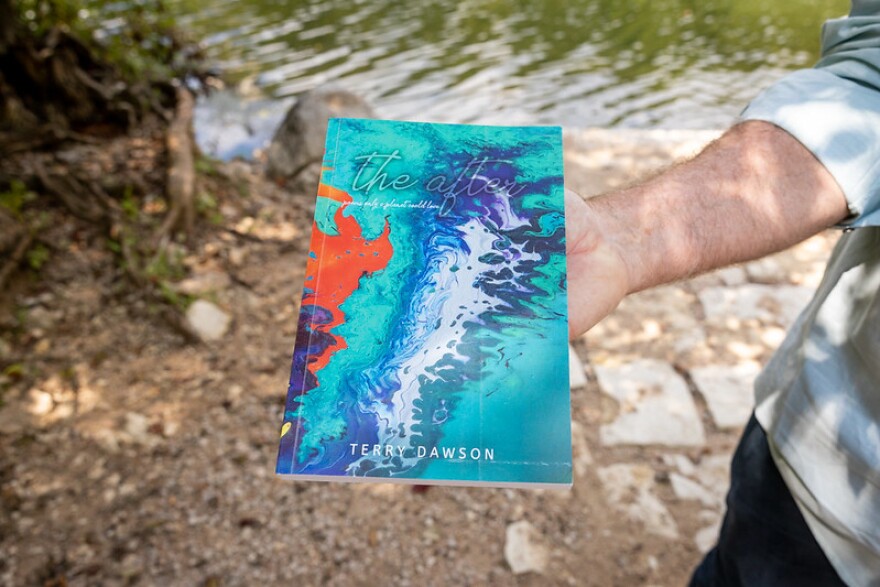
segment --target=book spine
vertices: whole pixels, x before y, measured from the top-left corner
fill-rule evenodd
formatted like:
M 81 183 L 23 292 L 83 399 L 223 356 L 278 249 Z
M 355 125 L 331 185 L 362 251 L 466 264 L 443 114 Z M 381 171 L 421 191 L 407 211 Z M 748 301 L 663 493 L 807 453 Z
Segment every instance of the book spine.
M 313 348 L 313 339 L 317 326 L 314 320 L 317 312 L 317 294 L 320 288 L 320 266 L 323 261 L 326 233 L 318 229 L 318 219 L 327 207 L 327 191 L 332 183 L 332 175 L 336 165 L 340 132 L 342 123 L 342 119 L 329 119 L 325 143 L 325 149 L 319 181 L 316 191 L 315 216 L 313 220 L 296 337 L 293 354 L 290 377 L 281 431 L 281 439 L 275 472 L 288 474 L 294 472 L 296 465 L 296 457 L 303 431 L 302 417 L 299 411 L 300 400 L 305 393 L 309 380 L 309 363 L 311 359 L 308 351 Z

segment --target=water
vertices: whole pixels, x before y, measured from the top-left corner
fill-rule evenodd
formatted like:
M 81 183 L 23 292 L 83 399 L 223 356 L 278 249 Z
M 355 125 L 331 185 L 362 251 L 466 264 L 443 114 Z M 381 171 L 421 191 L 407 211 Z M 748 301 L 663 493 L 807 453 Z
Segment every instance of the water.
M 201 105 L 197 120 L 199 141 L 209 150 L 223 157 L 245 154 L 264 144 L 298 93 L 331 81 L 366 97 L 382 117 L 428 121 L 645 128 L 716 128 L 728 125 L 757 90 L 789 71 L 811 65 L 818 57 L 820 25 L 825 19 L 845 14 L 849 3 L 843 0 L 691 0 L 551 0 L 540 2 L 508 0 L 406 2 L 349 0 L 296 1 L 170 0 L 171 9 L 180 15 L 179 22 L 203 38 L 209 55 L 239 88 L 237 95 L 218 95 Z

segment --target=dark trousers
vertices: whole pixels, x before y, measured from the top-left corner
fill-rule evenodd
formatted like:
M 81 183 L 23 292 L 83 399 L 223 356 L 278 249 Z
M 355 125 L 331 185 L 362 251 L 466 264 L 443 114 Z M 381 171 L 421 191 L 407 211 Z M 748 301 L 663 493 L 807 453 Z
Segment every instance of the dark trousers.
M 716 547 L 709 552 L 693 574 L 689 587 L 820 587 L 844 585 L 813 537 L 796 504 L 773 462 L 764 431 L 752 414 L 734 455 L 731 467 L 731 485 L 727 497 L 727 508 Z

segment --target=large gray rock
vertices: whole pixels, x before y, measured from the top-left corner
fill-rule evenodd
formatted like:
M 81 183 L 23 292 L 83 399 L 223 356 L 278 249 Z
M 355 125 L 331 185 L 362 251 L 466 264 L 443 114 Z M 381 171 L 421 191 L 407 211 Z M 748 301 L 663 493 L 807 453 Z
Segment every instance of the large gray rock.
M 334 87 L 323 87 L 303 93 L 288 112 L 283 122 L 276 132 L 267 151 L 267 174 L 273 179 L 280 181 L 291 181 L 308 169 L 314 175 L 314 170 L 319 168 L 323 156 L 327 126 L 330 118 L 338 117 L 361 118 L 375 118 L 375 113 L 364 99 L 348 91 Z

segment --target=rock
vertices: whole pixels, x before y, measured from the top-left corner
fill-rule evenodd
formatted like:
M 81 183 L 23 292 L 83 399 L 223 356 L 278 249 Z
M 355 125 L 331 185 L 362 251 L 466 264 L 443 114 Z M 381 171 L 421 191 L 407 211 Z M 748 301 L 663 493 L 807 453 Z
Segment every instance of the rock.
M 545 571 L 549 558 L 549 551 L 542 541 L 539 533 L 528 521 L 522 520 L 511 524 L 507 527 L 504 554 L 507 562 L 514 574 L 521 574 L 529 572 L 541 573 Z
M 680 454 L 667 454 L 662 457 L 663 462 L 668 466 L 677 468 L 678 472 L 686 476 L 692 476 L 696 474 L 696 467 L 688 457 Z
M 637 445 L 700 446 L 705 444 L 704 430 L 695 405 L 685 382 L 668 363 L 646 359 L 618 366 L 596 366 L 595 370 L 602 391 L 616 400 L 621 408 L 615 421 L 600 428 L 600 440 L 603 445 L 633 444 Z
M 742 320 L 757 320 L 766 324 L 777 324 L 786 328 L 791 326 L 813 295 L 813 291 L 806 287 L 787 285 L 776 285 L 747 284 L 735 287 L 712 287 L 701 290 L 698 295 L 707 319 L 724 321 L 730 318 Z
M 770 257 L 766 257 L 749 263 L 745 265 L 745 270 L 750 281 L 757 283 L 770 284 L 778 283 L 783 280 L 787 274 L 776 260 Z
M 197 300 L 188 307 L 186 314 L 187 321 L 193 329 L 203 340 L 208 341 L 218 340 L 224 336 L 228 330 L 231 320 L 229 316 L 213 303 L 203 300 Z
M 620 463 L 601 468 L 597 471 L 599 478 L 610 504 L 630 518 L 643 524 L 648 532 L 670 539 L 678 539 L 678 529 L 672 516 L 654 492 L 656 484 L 654 470 L 646 465 Z
M 350 92 L 334 87 L 323 87 L 302 94 L 296 103 L 288 112 L 283 122 L 276 132 L 266 153 L 267 159 L 267 174 L 272 178 L 278 180 L 291 180 L 311 165 L 321 163 L 325 144 L 325 136 L 329 119 L 333 117 L 374 118 L 375 114 L 370 106 L 360 97 Z
M 248 252 L 245 248 L 234 248 L 229 251 L 228 258 L 230 263 L 235 267 L 239 267 L 243 266 L 247 258 Z
M 704 554 L 714 547 L 719 534 L 721 523 L 719 522 L 703 528 L 696 533 L 694 537 L 694 541 L 700 552 Z
M 143 564 L 140 557 L 134 553 L 130 553 L 124 557 L 120 564 L 119 571 L 122 576 L 130 582 L 143 572 Z
M 754 406 L 753 382 L 760 371 L 760 366 L 754 362 L 745 362 L 735 366 L 711 365 L 692 369 L 690 374 L 701 394 L 705 398 L 713 419 L 718 427 L 724 429 L 738 428 L 746 425 Z
M 715 494 L 709 491 L 700 484 L 677 473 L 674 472 L 670 474 L 670 481 L 673 491 L 678 498 L 682 500 L 691 500 L 700 501 L 704 506 L 720 508 L 721 502 Z
M 54 408 L 55 403 L 51 394 L 45 391 L 34 388 L 30 388 L 27 393 L 27 399 L 29 403 L 29 412 L 37 416 L 44 416 L 50 413 Z
M 157 440 L 150 432 L 150 423 L 149 418 L 141 414 L 130 412 L 125 414 L 124 431 L 130 441 L 134 443 L 148 446 L 156 444 Z
M 693 478 L 709 491 L 715 495 L 718 501 L 723 503 L 729 487 L 730 455 L 711 455 L 709 456 L 704 456 L 696 466 L 696 471 Z
M 676 354 L 682 355 L 705 346 L 707 341 L 707 337 L 705 329 L 701 326 L 694 326 L 691 330 L 685 331 L 674 339 L 673 349 Z
M 716 271 L 716 274 L 724 285 L 729 286 L 737 286 L 746 283 L 747 279 L 746 270 L 739 266 L 733 266 L 725 268 Z
M 586 386 L 587 381 L 583 364 L 573 347 L 569 344 L 569 365 L 570 387 L 572 390 Z
M 230 404 L 234 404 L 240 399 L 242 395 L 244 390 L 242 386 L 238 384 L 232 384 L 227 391 L 227 400 Z

